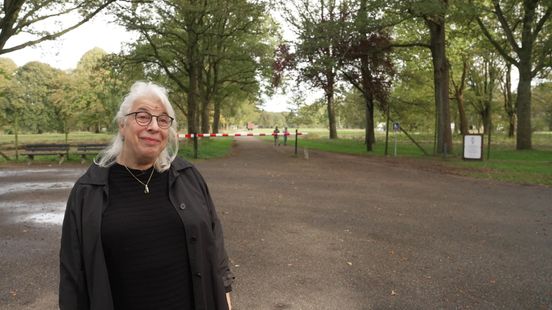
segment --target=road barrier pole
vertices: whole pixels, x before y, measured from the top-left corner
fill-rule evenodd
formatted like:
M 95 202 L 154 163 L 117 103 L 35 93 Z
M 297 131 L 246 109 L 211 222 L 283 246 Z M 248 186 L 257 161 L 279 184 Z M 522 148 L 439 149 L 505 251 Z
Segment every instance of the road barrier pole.
M 193 142 L 194 154 L 194 158 L 197 159 L 198 157 L 198 145 L 197 134 L 195 133 L 193 133 Z
M 298 145 L 298 129 L 296 129 L 295 132 L 295 155 L 296 157 L 298 153 L 297 149 Z

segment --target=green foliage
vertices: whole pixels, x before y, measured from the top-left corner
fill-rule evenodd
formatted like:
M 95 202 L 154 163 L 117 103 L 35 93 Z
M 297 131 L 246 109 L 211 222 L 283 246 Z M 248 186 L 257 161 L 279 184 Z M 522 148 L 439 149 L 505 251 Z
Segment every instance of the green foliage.
M 72 78 L 68 86 L 68 91 L 64 93 L 65 98 L 61 99 L 66 103 L 75 116 L 78 110 L 78 119 L 75 119 L 72 129 L 81 129 L 93 131 L 97 133 L 103 130 L 113 130 L 113 119 L 123 98 L 123 94 L 128 91 L 128 82 L 118 80 L 114 78 L 110 69 L 105 67 L 107 53 L 99 48 L 94 48 L 83 55 L 77 66 L 76 70 L 72 74 Z
M 248 122 L 254 122 L 258 127 L 260 113 L 257 108 L 253 105 L 247 100 L 235 100 L 235 101 L 226 103 L 222 106 L 222 110 L 221 125 L 220 129 L 228 130 L 230 126 L 236 126 L 239 128 L 244 128 Z
M 537 131 L 552 131 L 552 83 L 549 82 L 541 84 L 534 88 L 533 92 L 532 97 L 534 103 L 533 110 L 534 120 L 533 125 L 533 129 Z
M 59 121 L 60 110 L 51 100 L 52 94 L 60 88 L 60 83 L 58 83 L 65 73 L 40 62 L 30 62 L 18 69 L 15 74 L 13 87 L 7 96 L 12 106 L 6 107 L 6 115 L 8 115 L 10 125 L 15 125 L 15 118 L 18 117 L 19 125 L 24 131 L 33 133 L 52 132 L 63 132 L 63 122 Z
M 263 111 L 259 113 L 258 118 L 257 118 L 255 123 L 258 127 L 263 128 L 273 128 L 276 126 L 282 127 L 287 125 L 286 123 L 286 119 L 284 114 L 279 112 L 271 112 Z
M 264 3 L 241 0 L 225 1 L 218 0 L 202 1 L 180 1 L 168 0 L 149 3 L 136 3 L 131 7 L 122 6 L 117 13 L 120 21 L 127 29 L 137 31 L 140 35 L 139 40 L 133 45 L 130 53 L 123 58 L 125 62 L 144 64 L 146 75 L 157 79 L 162 78 L 174 92 L 178 92 L 173 101 L 179 111 L 186 116 L 188 130 L 195 131 L 199 129 L 197 120 L 201 120 L 201 130 L 208 130 L 211 122 L 211 114 L 216 127 L 234 117 L 240 120 L 241 116 L 234 113 L 246 104 L 254 105 L 264 79 L 270 76 L 269 64 L 274 42 L 272 38 L 275 34 L 274 24 L 268 15 Z
M 292 117 L 292 123 L 294 123 L 296 127 L 327 127 L 327 108 L 324 101 L 320 100 L 309 105 L 301 104 L 296 112 Z
M 0 125 L 6 132 L 11 133 L 15 132 L 17 123 L 20 133 L 65 132 L 73 130 L 89 130 L 98 132 L 104 129 L 111 130 L 112 120 L 122 99 L 124 93 L 128 91 L 128 82 L 118 80 L 113 76 L 111 68 L 104 66 L 105 52 L 99 49 L 93 49 L 83 55 L 76 70 L 68 72 L 61 71 L 39 62 L 31 62 L 13 71 L 13 65 L 8 80 L 4 75 L 0 76 L 0 88 L 2 105 L 0 105 Z M 9 72 L 9 62 L 6 69 L 2 69 L 4 62 L 0 62 L 0 71 Z
M 10 100 L 11 94 L 15 89 L 15 84 L 13 81 L 13 77 L 17 69 L 17 65 L 9 58 L 0 58 L 0 129 L 4 125 L 9 123 L 14 109 Z
M 361 93 L 354 88 L 350 90 L 352 91 L 346 93 L 344 97 L 339 97 L 336 101 L 336 111 L 338 126 L 338 128 L 365 128 L 366 124 L 365 109 L 364 100 Z M 315 124 L 308 124 L 309 127 L 315 126 Z
M 531 85 L 534 78 L 548 71 L 552 66 L 549 56 L 552 51 L 551 37 L 552 33 L 552 4 L 547 0 L 530 0 L 521 2 L 513 0 L 469 2 L 474 5 L 478 13 L 474 16 L 484 35 L 506 62 L 517 67 L 519 74 L 519 80 L 517 89 L 516 106 L 517 118 L 516 147 L 520 150 L 532 148 L 532 118 Z
M 425 49 L 413 50 L 406 50 L 402 49 L 396 51 L 397 55 L 403 60 L 396 66 L 399 67 L 394 86 L 389 99 L 391 119 L 400 122 L 403 127 L 410 131 L 432 131 L 435 125 L 434 120 L 435 107 L 433 99 L 434 95 L 432 84 L 433 84 L 432 67 L 430 59 L 429 51 Z

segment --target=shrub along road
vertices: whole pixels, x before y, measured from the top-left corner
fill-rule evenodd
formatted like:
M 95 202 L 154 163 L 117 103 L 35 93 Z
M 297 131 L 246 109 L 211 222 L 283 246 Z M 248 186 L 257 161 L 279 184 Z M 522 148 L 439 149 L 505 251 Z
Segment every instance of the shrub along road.
M 411 166 L 391 160 L 315 152 L 310 152 L 310 159 L 292 157 L 292 146 L 274 147 L 269 143 L 250 138 L 239 138 L 230 157 L 197 163 L 207 181 L 224 227 L 227 247 L 237 279 L 233 293 L 235 309 L 492 309 L 505 308 L 528 309 L 547 309 L 552 307 L 552 187 L 525 186 L 461 177 Z M 47 190 L 17 191 L 0 191 L 0 242 L 2 246 L 0 257 L 0 309 L 56 309 L 57 255 L 59 244 L 59 225 L 37 224 L 22 219 L 22 205 L 43 203 L 41 211 L 59 212 L 59 203 L 69 194 L 64 182 L 74 181 L 82 166 L 61 165 L 61 169 L 67 173 L 38 172 L 26 177 L 10 175 L 12 168 L 0 168 L 0 184 L 56 181 L 58 186 Z

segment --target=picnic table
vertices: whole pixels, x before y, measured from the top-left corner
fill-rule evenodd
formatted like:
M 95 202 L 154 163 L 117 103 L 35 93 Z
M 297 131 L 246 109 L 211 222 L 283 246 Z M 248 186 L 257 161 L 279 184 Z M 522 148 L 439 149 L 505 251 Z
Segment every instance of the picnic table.
M 69 144 L 42 144 L 28 144 L 24 146 L 24 150 L 23 155 L 28 156 L 29 160 L 29 164 L 34 160 L 34 156 L 39 155 L 59 155 L 59 165 L 63 162 L 68 154 L 69 148 Z
M 77 147 L 77 154 L 81 156 L 81 163 L 84 163 L 87 155 L 91 155 L 95 156 L 96 155 L 105 148 L 106 148 L 107 144 L 97 143 L 93 144 L 78 144 Z

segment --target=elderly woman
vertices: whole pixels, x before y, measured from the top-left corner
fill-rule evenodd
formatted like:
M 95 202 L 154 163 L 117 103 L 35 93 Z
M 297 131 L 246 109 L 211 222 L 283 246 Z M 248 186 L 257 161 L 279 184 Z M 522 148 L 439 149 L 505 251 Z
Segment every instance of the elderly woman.
M 164 88 L 152 83 L 136 82 L 122 103 L 116 117 L 119 131 L 112 143 L 102 152 L 84 175 L 76 182 L 69 197 L 62 230 L 60 258 L 60 278 L 59 301 L 60 309 L 95 309 L 99 310 L 122 309 L 229 309 L 231 285 L 233 278 L 224 246 L 222 229 L 206 184 L 197 169 L 186 161 L 177 157 L 178 141 L 175 115 Z

